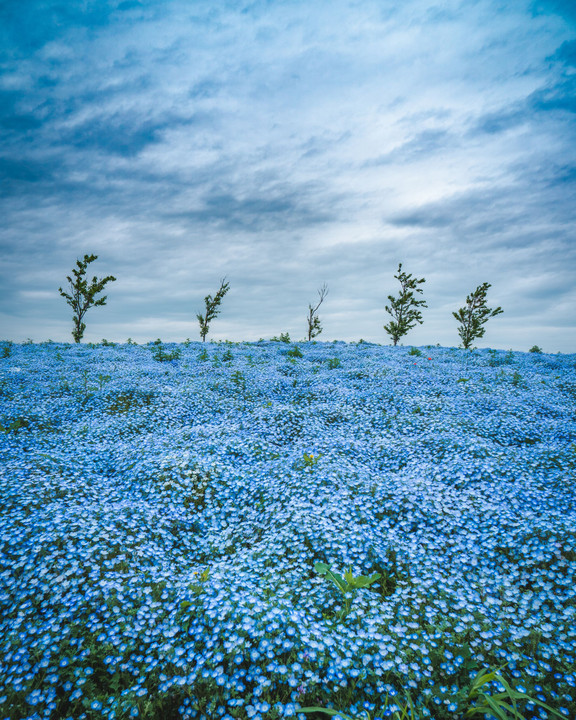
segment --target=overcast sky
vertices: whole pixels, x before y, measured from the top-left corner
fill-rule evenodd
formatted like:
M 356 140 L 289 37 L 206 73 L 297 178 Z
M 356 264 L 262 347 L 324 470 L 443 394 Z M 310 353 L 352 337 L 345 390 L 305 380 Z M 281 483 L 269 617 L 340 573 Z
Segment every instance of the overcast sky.
M 387 294 L 397 294 L 396 267 L 423 278 L 424 322 L 404 337 L 404 344 L 458 346 L 457 323 L 451 314 L 479 284 L 489 281 L 488 304 L 505 312 L 490 321 L 478 346 L 525 350 L 536 343 L 549 352 L 576 352 L 576 4 L 569 0 L 19 0 L 2 0 L 0 7 L 0 148 L 1 338 L 71 341 L 72 312 L 57 292 L 79 256 L 98 254 L 89 274 L 117 276 L 107 287 L 108 304 L 87 312 L 85 340 L 199 340 L 197 314 L 225 275 L 231 288 L 210 331 L 210 339 L 255 340 L 288 331 L 294 340 L 305 337 L 307 308 L 324 282 L 330 290 L 319 312 L 324 330 L 319 340 L 391 342 L 385 333 Z

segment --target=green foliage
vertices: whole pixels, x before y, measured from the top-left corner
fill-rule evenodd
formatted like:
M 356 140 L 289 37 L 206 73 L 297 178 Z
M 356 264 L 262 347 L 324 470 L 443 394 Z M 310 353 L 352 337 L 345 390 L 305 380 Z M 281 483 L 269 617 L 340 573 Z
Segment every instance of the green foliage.
M 226 362 L 230 362 L 232 361 L 234 356 L 233 355 L 229 347 L 225 351 L 222 356 L 222 361 Z
M 325 283 L 318 291 L 319 297 L 319 301 L 314 308 L 310 303 L 309 310 L 307 321 L 308 325 L 308 341 L 310 341 L 322 332 L 322 327 L 317 312 L 320 306 L 328 293 L 328 289 Z
M 329 368 L 331 369 L 335 369 L 340 368 L 342 364 L 339 358 L 329 358 L 327 362 Z
M 544 703 L 514 688 L 501 673 L 502 668 L 495 671 L 483 668 L 476 675 L 467 690 L 460 690 L 455 698 L 462 697 L 466 708 L 462 717 L 464 720 L 477 717 L 495 720 L 528 720 L 519 708 L 518 702 L 525 704 L 531 703 L 540 706 L 558 718 L 565 718 L 560 713 Z M 389 695 L 385 696 L 384 705 L 377 713 L 381 716 L 388 717 L 392 720 L 423 720 L 425 715 L 417 714 L 410 696 L 406 693 L 404 706 L 400 709 L 389 710 Z M 365 710 L 361 716 L 352 716 L 337 710 L 319 707 L 304 707 L 298 708 L 298 712 L 307 714 L 320 712 L 332 717 L 339 717 L 345 720 L 371 720 L 371 715 Z M 393 707 L 398 707 L 396 702 Z
M 286 353 L 287 356 L 293 358 L 302 358 L 303 354 L 297 345 L 296 345 Z
M 137 342 L 133 341 L 132 338 L 129 337 L 127 340 L 126 344 L 129 345 L 137 345 Z
M 99 390 L 101 391 L 104 385 L 111 381 L 111 376 L 109 375 L 98 374 L 97 379 L 99 386 Z
M 418 356 L 418 357 L 422 356 L 422 352 L 417 348 L 412 346 L 408 353 L 411 356 Z
M 204 592 L 205 588 L 205 585 L 209 578 L 209 570 L 208 568 L 201 572 L 195 572 L 196 577 L 195 581 L 188 585 L 188 589 L 192 591 L 193 594 L 197 596 Z M 194 605 L 189 601 L 183 600 L 180 604 L 180 610 L 186 610 Z
M 338 614 L 338 619 L 342 619 L 348 615 L 357 590 L 368 587 L 376 582 L 382 575 L 378 572 L 368 576 L 354 576 L 351 567 L 342 576 L 330 570 L 329 566 L 325 563 L 321 562 L 317 562 L 314 567 L 317 572 L 332 582 L 345 597 L 343 610 Z
M 477 674 L 471 684 L 468 694 L 468 708 L 463 717 L 468 718 L 479 716 L 484 718 L 491 717 L 501 720 L 525 720 L 524 715 L 518 710 L 517 701 L 520 700 L 543 707 L 557 717 L 561 718 L 565 717 L 549 706 L 542 702 L 514 689 L 501 674 L 502 667 L 494 671 L 483 668 Z M 489 687 L 495 683 L 502 690 L 495 692 Z
M 175 360 L 181 358 L 181 348 L 176 348 L 169 352 L 166 351 L 163 345 L 155 345 L 152 349 L 152 354 L 155 360 L 161 362 L 166 362 Z
M 101 346 L 106 347 L 116 347 L 117 345 L 118 344 L 112 341 L 108 341 L 108 340 L 104 338 L 101 342 Z
M 202 341 L 204 342 L 209 331 L 209 324 L 220 312 L 219 307 L 224 297 L 229 289 L 229 283 L 225 282 L 225 278 L 221 280 L 221 284 L 215 296 L 207 295 L 205 298 L 205 315 L 197 314 L 197 318 L 200 326 L 200 336 L 202 337 Z
M 128 390 L 120 393 L 108 394 L 106 397 L 106 412 L 111 415 L 117 415 L 127 413 L 134 409 L 151 405 L 154 399 L 154 393 L 150 391 L 134 390 Z M 102 376 L 105 378 L 110 376 Z
M 544 351 L 539 346 L 535 345 L 531 347 L 528 352 L 532 353 L 536 353 L 540 354 Z
M 30 420 L 25 417 L 16 417 L 13 421 L 6 425 L 0 423 L 0 432 L 10 433 L 11 432 L 17 432 L 22 429 L 27 429 L 31 426 Z
M 486 294 L 491 285 L 485 282 L 477 287 L 475 291 L 466 297 L 466 306 L 453 313 L 453 315 L 460 323 L 458 331 L 464 349 L 469 349 L 475 339 L 483 338 L 485 331 L 484 326 L 489 319 L 503 312 L 500 306 L 492 310 L 486 306 Z
M 1 357 L 3 358 L 7 358 L 11 356 L 13 343 L 12 341 L 5 341 L 0 345 L 2 352 Z
M 311 453 L 304 453 L 302 459 L 296 463 L 295 467 L 299 469 L 311 468 L 316 466 L 323 454 L 317 454 L 315 455 Z
M 197 359 L 200 361 L 206 361 L 209 359 L 209 355 L 205 348 L 199 353 L 199 354 Z
M 86 279 L 87 266 L 96 260 L 98 256 L 85 254 L 83 260 L 76 260 L 76 267 L 72 271 L 73 277 L 67 276 L 69 284 L 69 292 L 65 292 L 60 286 L 59 290 L 60 294 L 72 308 L 74 312 L 73 319 L 74 327 L 72 335 L 76 344 L 81 341 L 86 327 L 83 321 L 84 316 L 90 307 L 102 306 L 106 304 L 106 296 L 95 298 L 103 290 L 106 284 L 111 281 L 117 281 L 113 275 L 98 279 L 95 275 L 89 285 Z
M 393 720 L 420 720 L 416 714 L 411 698 L 407 695 L 407 702 L 401 710 L 391 710 L 388 708 L 389 702 L 389 695 L 387 694 L 384 701 L 384 707 L 380 710 L 380 714 Z M 372 717 L 368 711 L 364 710 L 362 716 L 353 717 L 342 712 L 331 709 L 319 707 L 306 707 L 304 708 L 299 708 L 297 712 L 305 713 L 320 712 L 332 717 L 342 718 L 342 720 L 372 720 Z
M 515 387 L 519 386 L 522 381 L 522 375 L 517 371 L 515 371 L 512 378 L 512 383 Z
M 289 333 L 280 333 L 280 336 L 278 337 L 275 336 L 271 338 L 270 342 L 280 342 L 289 343 L 291 342 Z
M 231 379 L 235 386 L 238 391 L 244 391 L 246 387 L 246 379 L 243 373 L 238 370 L 231 375 Z
M 416 299 L 415 293 L 422 293 L 423 291 L 418 285 L 425 282 L 425 278 L 417 279 L 410 274 L 403 273 L 401 262 L 398 268 L 398 274 L 394 276 L 401 284 L 401 294 L 396 298 L 389 294 L 388 299 L 391 305 L 386 305 L 385 310 L 394 318 L 383 329 L 391 336 L 395 347 L 399 339 L 403 336 L 418 323 L 423 324 L 422 314 L 418 307 L 427 307 L 426 301 Z

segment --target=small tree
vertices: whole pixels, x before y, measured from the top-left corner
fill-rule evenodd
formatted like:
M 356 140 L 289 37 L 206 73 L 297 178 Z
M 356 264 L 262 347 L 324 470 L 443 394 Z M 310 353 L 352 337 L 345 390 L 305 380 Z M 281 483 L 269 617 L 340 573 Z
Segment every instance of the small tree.
M 308 324 L 308 341 L 319 335 L 322 331 L 320 320 L 316 314 L 320 306 L 328 293 L 328 289 L 325 283 L 318 291 L 319 297 L 319 301 L 315 307 L 309 306 L 309 311 L 307 320 Z
M 501 306 L 495 309 L 491 309 L 486 306 L 486 294 L 491 285 L 485 282 L 477 287 L 473 293 L 466 298 L 466 306 L 453 313 L 453 315 L 460 323 L 458 331 L 464 349 L 469 349 L 473 341 L 484 336 L 485 330 L 484 325 L 490 318 L 502 313 Z
M 106 304 L 106 296 L 96 299 L 96 295 L 102 291 L 107 283 L 111 281 L 116 281 L 115 277 L 111 275 L 100 279 L 94 276 L 89 286 L 86 277 L 87 266 L 98 258 L 98 256 L 85 254 L 83 260 L 76 260 L 76 267 L 72 271 L 74 277 L 66 276 L 70 286 L 68 294 L 60 286 L 59 291 L 61 295 L 73 309 L 74 313 L 73 319 L 74 327 L 72 333 L 75 343 L 80 343 L 86 328 L 83 319 L 85 314 L 90 307 L 102 306 Z
M 209 330 L 209 324 L 220 312 L 219 307 L 223 298 L 229 289 L 229 283 L 225 282 L 225 278 L 221 281 L 221 285 L 215 296 L 207 295 L 205 298 L 205 315 L 197 314 L 197 318 L 200 325 L 200 334 L 204 343 Z
M 397 299 L 389 295 L 390 306 L 386 305 L 385 310 L 394 318 L 388 324 L 384 325 L 384 329 L 392 338 L 395 347 L 399 339 L 418 323 L 423 324 L 422 315 L 418 307 L 427 307 L 426 301 L 416 299 L 415 293 L 422 293 L 423 291 L 418 285 L 425 282 L 425 278 L 419 279 L 413 278 L 411 274 L 402 273 L 402 263 L 398 267 L 398 274 L 394 276 L 401 283 L 401 292 Z

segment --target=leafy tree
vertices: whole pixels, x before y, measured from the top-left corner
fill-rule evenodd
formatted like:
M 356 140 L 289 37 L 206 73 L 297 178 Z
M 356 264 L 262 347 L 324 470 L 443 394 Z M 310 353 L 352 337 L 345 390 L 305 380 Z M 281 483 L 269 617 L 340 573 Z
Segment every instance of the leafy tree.
M 416 299 L 415 293 L 422 293 L 423 291 L 418 285 L 425 282 L 425 278 L 419 279 L 413 278 L 411 274 L 403 273 L 401 262 L 398 267 L 398 274 L 394 276 L 401 283 L 401 292 L 397 299 L 389 295 L 390 306 L 386 305 L 385 309 L 394 318 L 383 329 L 391 336 L 395 347 L 400 338 L 404 335 L 418 323 L 423 324 L 422 315 L 418 307 L 428 307 L 424 300 Z
M 83 319 L 85 314 L 90 307 L 102 306 L 106 304 L 107 295 L 96 299 L 96 295 L 102 291 L 107 283 L 117 279 L 112 275 L 99 279 L 95 275 L 89 286 L 86 278 L 87 266 L 99 257 L 93 254 L 89 255 L 85 254 L 83 260 L 76 260 L 76 267 L 72 271 L 73 277 L 66 276 L 70 286 L 68 294 L 60 287 L 59 292 L 75 312 L 73 317 L 74 327 L 72 333 L 75 343 L 80 343 L 86 328 Z
M 197 318 L 200 326 L 200 334 L 204 343 L 209 330 L 209 324 L 220 312 L 219 307 L 223 298 L 229 289 L 229 283 L 225 282 L 225 278 L 221 280 L 221 285 L 215 296 L 207 295 L 205 298 L 205 315 L 197 314 Z
M 477 287 L 475 291 L 466 298 L 466 306 L 453 313 L 453 315 L 460 323 L 458 330 L 462 343 L 463 349 L 469 349 L 473 341 L 484 336 L 485 330 L 484 325 L 490 318 L 502 313 L 501 306 L 495 309 L 491 309 L 486 306 L 486 294 L 491 285 L 485 282 Z
M 315 307 L 309 306 L 309 312 L 307 320 L 308 324 L 308 341 L 319 335 L 322 331 L 321 323 L 316 313 L 328 293 L 328 289 L 325 283 L 318 291 L 319 297 L 319 301 Z

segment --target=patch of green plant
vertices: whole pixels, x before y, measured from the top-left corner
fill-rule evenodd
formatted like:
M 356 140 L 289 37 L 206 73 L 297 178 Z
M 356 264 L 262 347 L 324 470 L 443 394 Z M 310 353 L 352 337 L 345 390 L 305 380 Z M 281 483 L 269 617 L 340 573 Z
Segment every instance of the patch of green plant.
M 531 347 L 528 352 L 533 353 L 541 354 L 544 351 L 539 346 L 535 345 Z
M 331 369 L 335 369 L 339 368 L 343 365 L 342 364 L 339 358 L 329 358 L 327 362 L 328 368 Z
M 231 374 L 231 379 L 237 391 L 244 391 L 246 388 L 246 379 L 243 373 L 239 370 Z
M 494 671 L 484 668 L 479 671 L 473 680 L 468 691 L 468 707 L 463 717 L 468 718 L 479 716 L 484 718 L 491 717 L 501 720 L 526 720 L 524 715 L 519 711 L 517 701 L 520 700 L 540 706 L 557 717 L 561 718 L 565 717 L 546 704 L 512 687 L 501 673 L 503 667 Z M 494 684 L 498 689 L 497 693 L 493 691 Z
M 407 695 L 407 701 L 403 708 L 399 710 L 393 710 L 389 709 L 389 701 L 390 697 L 387 692 L 384 702 L 384 706 L 379 710 L 379 714 L 392 720 L 419 720 L 419 716 L 415 714 L 415 710 L 411 698 Z M 368 711 L 364 710 L 362 716 L 351 716 L 343 712 L 321 707 L 307 707 L 303 708 L 298 708 L 298 712 L 305 713 L 320 712 L 332 717 L 337 717 L 343 720 L 372 720 L 372 717 Z M 396 702 L 393 706 L 397 707 Z
M 11 356 L 12 352 L 13 342 L 11 341 L 5 341 L 0 344 L 1 352 L 1 357 L 3 358 L 7 358 Z
M 366 588 L 377 582 L 381 578 L 381 573 L 377 572 L 369 576 L 354 576 L 350 566 L 343 576 L 330 570 L 329 565 L 323 562 L 317 562 L 313 567 L 320 575 L 324 576 L 335 585 L 344 597 L 344 606 L 336 618 L 340 620 L 347 616 L 350 612 L 352 603 L 356 594 L 359 589 Z
M 287 351 L 286 355 L 291 358 L 302 358 L 303 354 L 297 344 L 294 347 Z
M 0 431 L 8 433 L 13 432 L 18 432 L 19 430 L 26 429 L 30 428 L 31 422 L 28 418 L 24 417 L 17 417 L 7 424 L 0 423 Z
M 528 720 L 519 707 L 519 701 L 526 705 L 533 704 L 543 708 L 558 718 L 566 717 L 548 705 L 516 689 L 502 674 L 502 668 L 494 670 L 483 668 L 476 674 L 469 687 L 460 690 L 451 697 L 455 705 L 464 705 L 463 719 L 478 717 L 495 720 Z M 396 701 L 390 708 L 390 697 L 387 692 L 383 706 L 377 712 L 378 716 L 399 720 L 422 720 L 425 716 L 416 709 L 409 694 L 405 694 L 403 707 L 399 708 Z M 371 720 L 372 716 L 365 709 L 361 715 L 352 716 L 334 709 L 321 707 L 302 707 L 297 710 L 302 713 L 322 713 L 331 717 L 339 717 L 345 720 Z M 428 711 L 425 717 L 429 717 Z
M 188 585 L 188 589 L 191 590 L 194 595 L 198 595 L 205 591 L 205 585 L 209 578 L 209 568 L 207 568 L 201 572 L 196 572 L 192 573 L 197 576 L 192 583 Z M 180 607 L 183 611 L 194 604 L 193 603 L 185 600 L 180 603 Z
M 387 548 L 384 562 L 377 560 L 371 564 L 370 571 L 375 572 L 379 572 L 381 576 L 378 585 L 370 588 L 372 590 L 378 592 L 384 599 L 394 593 L 400 580 L 408 581 L 410 577 L 408 565 L 399 561 L 397 551 L 393 548 Z
M 297 468 L 302 469 L 310 467 L 311 468 L 316 466 L 323 454 L 317 454 L 315 455 L 311 453 L 304 453 L 302 459 L 296 462 Z
M 229 347 L 225 351 L 222 356 L 222 361 L 226 362 L 230 362 L 232 361 L 234 357 Z
M 106 405 L 106 413 L 113 415 L 127 413 L 134 409 L 152 405 L 155 396 L 153 391 L 131 390 L 120 392 L 107 395 L 105 399 Z
M 163 483 L 163 489 L 168 492 L 175 491 L 182 493 L 181 498 L 181 502 L 185 509 L 202 510 L 205 508 L 207 491 L 210 486 L 211 478 L 210 473 L 203 470 L 195 466 L 181 469 L 179 475 L 169 474 L 163 474 L 159 476 L 158 480 Z
M 512 377 L 512 383 L 515 387 L 519 386 L 522 381 L 522 375 L 517 371 L 515 371 Z
M 103 338 L 101 341 L 101 346 L 106 347 L 116 347 L 117 345 L 118 344 L 112 341 L 108 341 L 107 339 Z
M 206 349 L 204 348 L 199 354 L 197 358 L 200 361 L 206 361 L 209 359 L 209 355 Z
M 408 355 L 412 356 L 416 356 L 418 357 L 422 356 L 422 353 L 419 349 L 415 347 L 411 347 L 411 348 L 408 353 Z
M 280 333 L 279 337 L 273 337 L 269 340 L 272 342 L 278 342 L 289 343 L 291 342 L 290 338 L 289 333 Z
M 109 375 L 98 374 L 97 379 L 99 388 L 97 388 L 101 391 L 104 385 L 111 381 L 111 376 Z
M 176 348 L 171 351 L 166 351 L 163 345 L 155 343 L 155 347 L 152 348 L 152 354 L 155 360 L 161 362 L 166 362 L 176 360 L 181 357 L 181 348 Z

